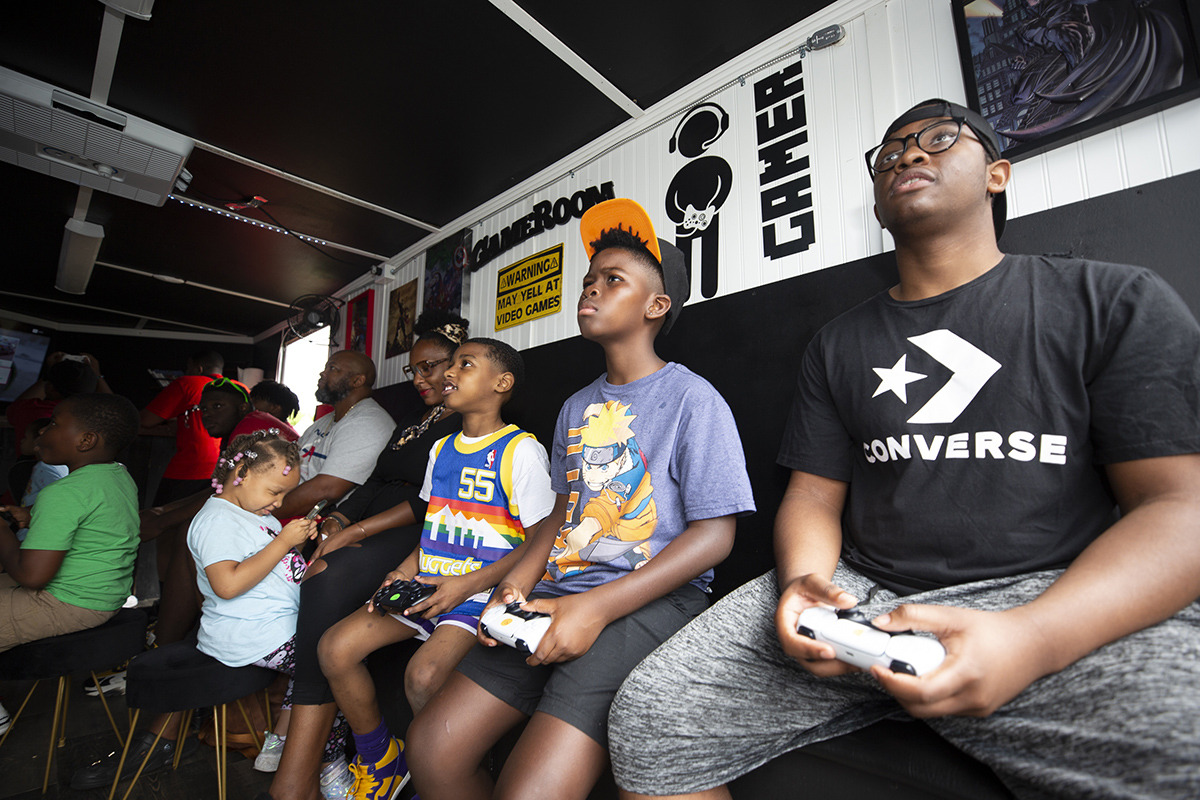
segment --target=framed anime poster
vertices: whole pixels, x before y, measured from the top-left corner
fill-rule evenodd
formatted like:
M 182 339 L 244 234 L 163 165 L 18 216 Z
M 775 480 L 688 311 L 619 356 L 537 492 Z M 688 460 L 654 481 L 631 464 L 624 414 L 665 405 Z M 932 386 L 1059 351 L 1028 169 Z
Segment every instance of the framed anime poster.
M 969 105 L 988 119 L 999 135 L 1005 158 L 1027 156 L 1143 116 L 1199 95 L 1196 14 L 1200 9 L 1200 0 L 952 0 L 954 20 Z
M 370 289 L 358 295 L 347 303 L 347 313 L 345 349 L 361 352 L 372 358 L 372 343 L 374 319 L 374 290 Z
M 462 302 L 464 274 L 470 270 L 471 234 L 470 228 L 464 230 L 433 245 L 426 250 L 425 287 L 422 309 L 436 309 L 460 314 Z
M 413 329 L 416 318 L 418 280 L 414 279 L 393 290 L 390 294 L 385 351 L 386 358 L 392 358 L 409 351 L 413 344 Z

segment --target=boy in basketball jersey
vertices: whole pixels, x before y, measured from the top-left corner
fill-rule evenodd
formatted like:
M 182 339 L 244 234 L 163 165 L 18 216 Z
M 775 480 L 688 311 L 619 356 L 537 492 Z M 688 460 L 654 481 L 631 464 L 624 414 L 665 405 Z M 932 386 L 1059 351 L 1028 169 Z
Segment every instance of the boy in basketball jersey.
M 364 656 L 388 644 L 416 637 L 424 642 L 408 664 L 404 688 L 414 713 L 421 709 L 475 642 L 478 619 L 491 591 L 523 551 L 527 533 L 552 511 L 556 498 L 549 481 L 547 451 L 531 434 L 503 422 L 499 411 L 523 379 L 524 366 L 518 351 L 495 339 L 470 339 L 458 347 L 445 374 L 444 405 L 462 416 L 462 432 L 439 440 L 432 448 L 421 497 L 429 503 L 420 545 L 384 582 L 413 579 L 437 587 L 435 593 L 401 613 L 379 615 L 370 603 L 331 628 L 320 641 L 319 656 L 336 700 L 354 734 L 358 755 L 351 767 L 357 777 L 353 798 L 390 800 L 409 779 L 401 741 L 392 736 L 381 716 L 372 679 L 363 662 Z

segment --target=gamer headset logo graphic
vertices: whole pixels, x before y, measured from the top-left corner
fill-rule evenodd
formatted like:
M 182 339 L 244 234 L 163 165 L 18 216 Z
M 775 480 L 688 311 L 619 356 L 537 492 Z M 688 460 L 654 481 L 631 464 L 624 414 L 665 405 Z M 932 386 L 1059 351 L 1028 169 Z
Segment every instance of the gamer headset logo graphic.
M 729 114 L 720 106 L 710 101 L 692 107 L 682 115 L 669 142 L 668 150 L 690 160 L 676 173 L 667 190 L 665 204 L 668 216 L 676 225 L 676 244 L 683 252 L 689 280 L 692 274 L 693 239 L 700 241 L 700 289 L 703 297 L 708 298 L 716 295 L 718 283 L 719 210 L 729 196 L 733 177 L 732 168 L 726 160 L 717 156 L 703 154 L 729 129 Z
M 954 422 L 1002 365 L 986 353 L 956 334 L 946 329 L 938 329 L 907 339 L 950 371 L 951 375 L 943 387 L 907 420 L 910 424 L 930 424 Z M 903 354 L 891 368 L 872 367 L 880 382 L 871 398 L 890 392 L 904 404 L 908 404 L 907 389 L 909 384 L 923 380 L 929 376 L 907 370 L 907 354 Z

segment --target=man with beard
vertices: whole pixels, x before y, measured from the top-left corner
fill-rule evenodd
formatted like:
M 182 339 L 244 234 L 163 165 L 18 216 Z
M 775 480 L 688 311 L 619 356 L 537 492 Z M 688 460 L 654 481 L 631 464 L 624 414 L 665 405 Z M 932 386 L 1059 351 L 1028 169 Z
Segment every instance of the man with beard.
M 316 400 L 333 405 L 334 410 L 313 423 L 302 435 L 298 443 L 301 451 L 301 484 L 288 493 L 282 507 L 274 514 L 281 519 L 306 513 L 320 500 L 328 500 L 332 504 L 341 501 L 369 477 L 379 453 L 387 443 L 395 424 L 389 414 L 370 396 L 376 376 L 373 361 L 360 352 L 345 350 L 332 354 L 318 380 Z

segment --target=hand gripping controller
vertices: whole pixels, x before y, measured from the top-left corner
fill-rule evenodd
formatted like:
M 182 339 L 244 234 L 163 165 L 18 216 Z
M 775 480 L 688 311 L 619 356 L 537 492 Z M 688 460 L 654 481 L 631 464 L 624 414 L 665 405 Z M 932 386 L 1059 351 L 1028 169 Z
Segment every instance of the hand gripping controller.
M 437 586 L 424 584 L 414 580 L 397 580 L 386 586 L 380 588 L 376 593 L 373 599 L 373 604 L 380 614 L 400 613 L 430 596 L 436 592 Z
M 515 648 L 532 654 L 537 648 L 552 619 L 549 614 L 521 609 L 520 603 L 514 602 L 504 607 L 497 605 L 491 607 L 481 615 L 481 621 L 484 631 L 489 637 Z
M 907 633 L 891 633 L 877 628 L 858 610 L 837 610 L 826 607 L 811 607 L 801 613 L 797 629 L 800 634 L 833 646 L 838 660 L 866 669 L 876 664 L 891 670 L 917 676 L 930 672 L 941 664 L 946 655 L 944 647 L 936 639 Z

